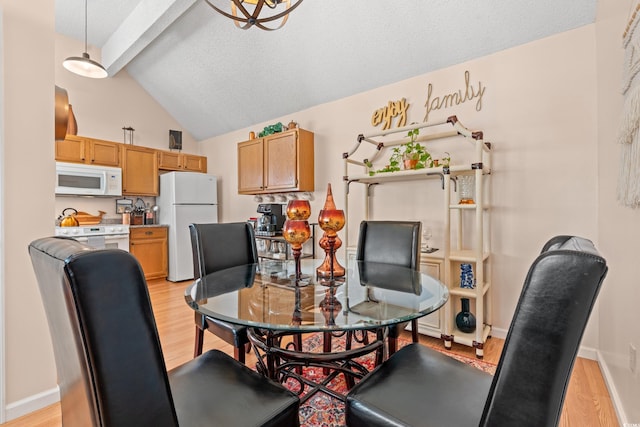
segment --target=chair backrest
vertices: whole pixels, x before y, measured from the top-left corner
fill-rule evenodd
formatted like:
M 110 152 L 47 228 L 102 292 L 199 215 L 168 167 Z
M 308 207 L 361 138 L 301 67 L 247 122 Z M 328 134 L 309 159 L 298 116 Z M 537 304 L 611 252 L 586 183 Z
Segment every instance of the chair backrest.
M 554 426 L 558 424 L 569 379 L 584 330 L 601 285 L 607 271 L 607 264 L 590 241 L 579 237 L 558 236 L 548 241 L 528 272 L 508 333 L 500 360 L 490 390 L 481 421 L 481 426 Z
M 136 425 L 177 426 L 178 424 L 156 326 L 143 273 L 136 259 L 125 251 L 114 249 L 96 250 L 72 239 L 57 237 L 48 237 L 31 242 L 29 251 L 41 294 L 50 329 L 56 362 L 61 397 L 62 419 L 64 427 L 89 426 L 132 426 Z
M 358 261 L 378 262 L 403 266 L 418 270 L 420 260 L 421 222 L 399 221 L 362 221 L 360 225 L 356 257 Z
M 244 264 L 259 262 L 255 239 L 255 233 L 252 226 L 244 221 L 236 223 L 194 224 L 189 225 L 192 245 L 195 278 L 199 278 L 219 270 Z

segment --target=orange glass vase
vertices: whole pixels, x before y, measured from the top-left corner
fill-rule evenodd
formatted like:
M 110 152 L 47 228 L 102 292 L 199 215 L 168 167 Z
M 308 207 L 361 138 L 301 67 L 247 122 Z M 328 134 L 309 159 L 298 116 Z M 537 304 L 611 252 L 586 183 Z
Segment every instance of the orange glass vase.
M 309 224 L 307 220 L 301 220 L 287 219 L 284 224 L 282 229 L 283 237 L 291 246 L 295 264 L 295 275 L 296 285 L 302 278 L 300 264 L 300 258 L 302 250 L 302 244 L 310 238 L 311 233 Z
M 295 199 L 288 202 L 286 214 L 289 219 L 296 220 L 306 220 L 310 217 L 311 213 L 311 209 L 310 204 L 308 200 Z
M 287 219 L 282 227 L 283 238 L 290 244 L 295 264 L 295 273 L 294 278 L 297 286 L 303 277 L 302 276 L 300 266 L 300 259 L 303 243 L 307 241 L 311 236 L 311 232 L 309 224 L 307 220 L 311 214 L 311 210 L 309 200 L 289 200 L 286 211 Z
M 325 233 L 319 244 L 325 251 L 326 255 L 325 262 L 315 270 L 318 276 L 329 280 L 331 285 L 335 278 L 344 276 L 345 272 L 344 267 L 340 266 L 335 257 L 335 252 L 340 245 L 336 246 L 336 242 L 338 239 L 337 232 L 341 230 L 345 224 L 345 218 L 344 211 L 336 209 L 335 203 L 333 197 L 330 182 L 328 185 L 327 195 L 323 209 L 319 212 L 318 221 L 319 226 Z M 321 241 L 326 238 L 324 242 Z

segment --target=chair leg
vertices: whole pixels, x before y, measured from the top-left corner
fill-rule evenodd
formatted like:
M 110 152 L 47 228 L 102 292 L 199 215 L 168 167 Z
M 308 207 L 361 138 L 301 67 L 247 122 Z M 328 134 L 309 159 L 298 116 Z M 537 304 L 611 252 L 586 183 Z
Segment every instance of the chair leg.
M 397 349 L 397 339 L 398 338 L 389 336 L 387 340 L 388 340 L 388 349 L 389 357 L 395 353 Z
M 194 359 L 202 354 L 203 347 L 203 344 L 204 330 L 202 329 L 196 325 L 195 331 L 195 338 L 194 355 Z
M 417 319 L 413 319 L 412 322 L 412 339 L 413 343 L 417 343 L 419 342 L 418 323 Z
M 241 347 L 234 346 L 234 358 L 240 362 L 244 364 L 245 362 L 245 347 L 244 345 Z

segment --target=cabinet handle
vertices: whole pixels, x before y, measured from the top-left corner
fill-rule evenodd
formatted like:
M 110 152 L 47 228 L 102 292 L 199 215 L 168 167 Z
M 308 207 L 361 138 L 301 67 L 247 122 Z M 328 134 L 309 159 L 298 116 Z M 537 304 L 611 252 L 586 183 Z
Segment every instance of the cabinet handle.
M 151 231 L 147 231 L 146 230 L 145 235 L 151 235 L 154 233 Z

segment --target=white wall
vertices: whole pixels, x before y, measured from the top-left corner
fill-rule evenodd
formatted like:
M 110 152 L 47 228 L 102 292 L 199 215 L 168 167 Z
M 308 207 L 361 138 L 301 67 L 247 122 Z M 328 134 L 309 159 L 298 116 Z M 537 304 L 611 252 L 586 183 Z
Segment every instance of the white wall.
M 122 126 L 135 127 L 135 144 L 168 150 L 168 129 L 182 130 L 179 124 L 123 71 L 113 78 L 102 80 L 87 79 L 69 73 L 60 65 L 65 57 L 77 55 L 83 51 L 84 44 L 54 33 L 54 0 L 39 0 L 31 2 L 0 1 L 2 12 L 2 65 L 1 74 L 3 91 L 2 128 L 0 135 L 0 168 L 2 188 L 0 243 L 1 263 L 0 290 L 4 289 L 4 306 L 0 308 L 5 333 L 3 381 L 5 386 L 2 405 L 6 410 L 6 418 L 11 419 L 57 400 L 56 372 L 48 328 L 27 250 L 28 244 L 36 238 L 53 234 L 54 221 L 64 207 L 70 206 L 96 214 L 99 209 L 115 214 L 114 199 L 94 199 L 70 197 L 54 197 L 54 84 L 66 88 L 78 120 L 79 134 L 122 142 Z M 183 152 L 198 153 L 198 145 L 188 133 L 183 130 Z M 99 53 L 89 48 L 91 57 L 99 60 Z
M 622 36 L 632 9 L 632 0 L 618 2 L 599 2 L 597 29 L 598 72 L 597 95 L 599 109 L 598 126 L 598 155 L 599 159 L 598 182 L 599 204 L 598 203 L 600 247 L 608 262 L 609 272 L 599 298 L 600 304 L 600 336 L 599 347 L 603 370 L 609 374 L 615 386 L 612 390 L 620 403 L 617 410 L 621 415 L 621 423 L 640 423 L 640 363 L 636 362 L 636 372 L 632 373 L 629 366 L 629 347 L 631 343 L 640 352 L 640 330 L 637 326 L 638 304 L 640 300 L 640 288 L 637 278 L 638 255 L 640 251 L 640 210 L 622 207 L 616 200 L 618 169 L 620 150 L 616 142 L 617 132 L 622 112 L 623 98 L 621 94 L 623 57 Z
M 2 185 L 2 218 L 0 248 L 2 267 L 0 289 L 4 291 L 4 306 L 0 308 L 4 330 L 4 401 L 10 408 L 16 402 L 55 387 L 56 375 L 46 319 L 27 251 L 28 244 L 33 240 L 50 232 L 50 219 L 54 201 L 53 190 L 54 166 L 52 160 L 54 131 L 54 83 L 53 62 L 54 0 L 38 0 L 31 2 L 0 0 L 2 12 L 2 126 L 0 137 L 0 169 Z
M 430 121 L 441 120 L 454 113 L 467 128 L 484 131 L 484 139 L 493 143 L 493 195 L 492 224 L 494 307 L 493 326 L 504 332 L 508 328 L 527 270 L 547 239 L 558 234 L 574 234 L 597 240 L 597 155 L 596 100 L 592 88 L 596 86 L 594 25 L 582 28 L 337 101 L 308 109 L 286 117 L 276 117 L 271 122 L 295 120 L 304 128 L 315 132 L 316 199 L 312 206 L 313 212 L 318 212 L 324 199 L 326 184 L 330 182 L 339 207 L 344 206 L 343 169 L 342 153 L 352 148 L 358 134 L 372 132 L 371 113 L 389 101 L 406 97 L 410 104 L 408 122 L 423 121 L 427 85 L 432 82 L 434 94 L 445 94 L 464 87 L 464 71 L 470 70 L 470 82 L 477 87 L 479 80 L 486 87 L 481 112 L 476 111 L 476 102 L 468 102 L 457 107 L 430 113 Z M 243 220 L 254 215 L 256 205 L 251 196 L 237 196 L 236 143 L 246 139 L 250 130 L 259 130 L 265 123 L 205 141 L 202 152 L 209 157 L 209 172 L 222 175 L 221 216 L 223 221 Z M 442 209 L 438 183 L 405 183 L 376 187 L 373 208 L 376 219 L 421 219 L 440 220 Z M 362 218 L 362 189 L 353 184 L 350 199 L 350 242 L 355 242 L 357 225 Z M 593 347 L 597 346 L 597 321 L 592 321 L 582 346 Z M 457 155 L 456 140 L 452 140 L 446 147 L 438 147 L 436 152 L 449 151 L 455 164 Z

